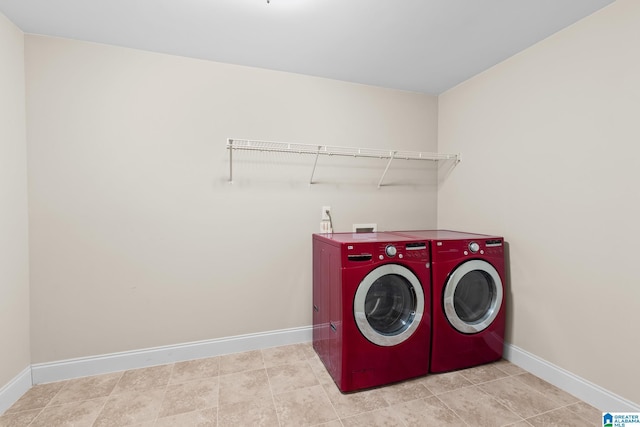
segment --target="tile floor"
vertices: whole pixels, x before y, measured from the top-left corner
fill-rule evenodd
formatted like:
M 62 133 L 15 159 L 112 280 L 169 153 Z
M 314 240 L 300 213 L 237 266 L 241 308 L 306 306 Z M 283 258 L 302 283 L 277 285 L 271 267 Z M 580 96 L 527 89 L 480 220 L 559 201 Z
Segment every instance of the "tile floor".
M 47 427 L 66 426 L 118 427 L 123 426 L 154 427 L 177 426 L 297 426 L 318 425 L 327 427 L 352 426 L 515 426 L 600 426 L 601 412 L 506 361 L 449 373 L 427 376 L 384 387 L 345 395 L 340 393 L 309 343 L 305 343 L 114 373 L 34 386 L 0 417 L 0 427 L 13 426 Z

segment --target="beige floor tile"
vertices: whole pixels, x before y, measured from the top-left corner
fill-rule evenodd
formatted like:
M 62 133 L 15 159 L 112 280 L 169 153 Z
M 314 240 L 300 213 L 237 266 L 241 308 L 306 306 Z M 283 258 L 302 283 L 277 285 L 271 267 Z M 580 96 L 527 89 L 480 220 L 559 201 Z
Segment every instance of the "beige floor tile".
M 529 373 L 523 373 L 514 377 L 544 395 L 548 398 L 559 403 L 563 406 L 579 402 L 578 398 L 533 375 Z
M 43 409 L 31 409 L 33 410 L 22 411 L 24 412 L 11 413 L 0 416 L 0 427 L 27 427 L 36 417 Z
M 463 420 L 461 419 L 441 401 L 436 396 L 416 400 L 393 406 L 392 408 L 398 415 L 404 426 L 411 427 L 438 426 L 441 427 L 467 427 Z
M 317 354 L 315 351 L 311 342 L 306 342 L 308 343 L 304 343 L 298 344 L 304 353 L 305 354 L 305 358 L 308 359 L 317 356 Z
M 515 413 L 525 419 L 557 408 L 561 406 L 560 404 L 551 400 L 535 390 L 513 377 L 509 377 L 482 384 L 478 386 L 484 391 L 492 395 L 495 399 Z
M 524 420 L 511 424 L 509 424 L 503 427 L 533 427 L 532 425 L 525 420 Z
M 118 394 L 112 394 L 109 398 L 99 414 L 97 419 L 93 427 L 104 427 L 136 425 L 145 422 L 153 422 L 156 418 L 162 404 L 165 392 L 165 388 L 161 387 L 154 389 L 142 391 L 125 392 Z
M 436 396 L 459 416 L 464 421 L 469 425 L 476 427 L 491 427 L 500 426 L 517 422 L 523 419 L 511 411 L 492 397 L 476 387 L 467 387 Z
M 338 419 L 334 420 L 333 420 L 326 423 L 317 424 L 316 427 L 343 427 L 343 423 Z
M 219 379 L 216 377 L 183 383 L 171 385 L 167 387 L 158 417 L 160 418 L 216 407 L 218 406 L 219 386 Z
M 48 406 L 38 415 L 30 425 L 30 427 L 90 427 L 96 419 L 107 398 L 96 399 L 69 403 L 57 406 Z
M 274 396 L 276 409 L 281 426 L 307 426 L 325 423 L 339 418 L 321 385 L 307 388 L 281 394 Z
M 307 361 L 314 369 L 315 370 L 316 368 L 326 370 L 326 369 L 323 363 L 319 357 L 320 356 L 314 355 L 313 356 L 307 359 Z
M 335 384 L 332 378 L 328 372 L 326 368 L 318 356 L 311 358 L 307 361 L 311 367 L 319 382 L 323 385 Z
M 409 380 L 379 388 L 380 394 L 389 405 L 393 405 L 406 402 L 413 400 L 420 399 L 432 396 L 432 392 L 427 389 L 423 384 L 421 379 L 415 379 L 413 380 Z
M 219 377 L 220 384 L 219 393 L 219 406 L 249 401 L 259 398 L 271 396 L 271 392 L 268 377 L 265 369 L 257 369 L 259 370 L 248 371 L 225 375 Z
M 218 422 L 220 427 L 240 427 L 245 426 L 249 427 L 258 426 L 278 426 L 278 419 L 273 398 L 269 397 L 264 397 L 255 400 L 228 405 L 223 405 L 218 408 Z
M 527 420 L 533 427 L 587 427 L 592 426 L 594 427 L 603 425 L 602 424 L 601 416 L 588 422 L 570 410 L 565 407 L 557 409 L 529 418 Z
M 218 425 L 217 420 L 217 408 L 209 408 L 204 410 L 186 413 L 164 418 L 158 419 L 153 427 L 215 427 Z
M 44 384 L 39 384 L 32 387 L 16 402 L 6 411 L 6 414 L 41 408 L 44 408 L 64 386 L 66 382 L 61 382 Z
M 492 364 L 492 365 L 504 372 L 508 375 L 516 375 L 521 374 L 527 372 L 522 368 L 504 359 L 501 360 Z
M 113 391 L 116 394 L 129 391 L 141 391 L 166 386 L 170 378 L 173 366 L 172 364 L 162 365 L 125 371 Z
M 85 377 L 67 381 L 63 388 L 56 395 L 51 401 L 49 405 L 56 405 L 78 401 L 92 399 L 102 397 L 107 397 L 113 390 L 123 374 L 121 371 L 116 373 Z
M 395 427 L 403 425 L 402 416 L 396 411 L 389 407 L 356 415 L 351 417 L 344 418 L 341 420 L 344 427 Z
M 356 415 L 360 413 L 367 412 L 382 408 L 389 405 L 384 398 L 383 393 L 378 389 L 359 391 L 345 394 L 340 392 L 335 385 L 328 385 L 323 387 L 340 418 L 344 418 Z
M 275 366 L 267 369 L 267 373 L 272 392 L 275 394 L 296 390 L 296 389 L 319 385 L 319 382 L 314 373 L 311 366 L 305 361 Z
M 219 375 L 224 375 L 232 373 L 255 370 L 264 368 L 264 362 L 261 350 L 254 350 L 256 351 L 251 351 L 239 353 L 220 356 L 220 368 Z
M 509 376 L 507 374 L 492 364 L 488 364 L 470 368 L 459 371 L 457 371 L 473 384 L 478 384 Z
M 305 361 L 308 357 L 303 345 L 296 344 L 298 345 L 290 345 L 265 349 L 261 350 L 265 366 L 267 368 L 285 364 L 290 364 Z
M 598 409 L 584 402 L 580 401 L 581 402 L 576 403 L 566 406 L 567 409 L 573 412 L 582 418 L 587 422 L 591 422 L 594 420 L 601 420 L 603 413 Z M 600 423 L 600 421 L 597 422 Z
M 219 369 L 220 361 L 219 357 L 213 357 L 209 358 L 206 358 L 175 363 L 171 375 L 169 383 L 173 384 L 206 378 L 217 377 L 219 373 Z
M 458 372 L 448 372 L 450 373 L 432 374 L 428 375 L 419 380 L 422 384 L 434 394 L 436 395 L 458 389 L 460 388 L 472 386 L 471 382 Z

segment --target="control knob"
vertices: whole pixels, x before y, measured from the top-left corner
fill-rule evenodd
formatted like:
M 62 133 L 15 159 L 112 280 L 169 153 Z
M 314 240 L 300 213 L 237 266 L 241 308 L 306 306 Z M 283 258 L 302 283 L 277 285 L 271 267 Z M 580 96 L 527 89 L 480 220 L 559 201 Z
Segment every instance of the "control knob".
M 396 247 L 390 244 L 385 247 L 385 252 L 388 257 L 395 257 L 396 253 L 397 255 L 397 251 Z
M 479 244 L 476 242 L 471 242 L 469 245 L 469 250 L 473 253 L 477 253 L 480 248 Z

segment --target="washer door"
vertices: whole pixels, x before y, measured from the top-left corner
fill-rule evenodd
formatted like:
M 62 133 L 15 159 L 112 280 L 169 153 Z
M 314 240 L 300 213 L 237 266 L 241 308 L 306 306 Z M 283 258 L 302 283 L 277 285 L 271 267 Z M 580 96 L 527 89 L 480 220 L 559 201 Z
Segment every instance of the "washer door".
M 387 264 L 378 267 L 371 271 L 361 282 L 356 292 L 354 300 L 354 314 L 357 326 L 363 335 L 372 343 L 382 346 L 394 346 L 408 339 L 418 327 L 424 313 L 424 293 L 418 279 L 411 271 L 404 267 L 396 264 Z
M 503 285 L 497 270 L 488 262 L 481 260 L 470 260 L 457 267 L 450 275 L 445 286 L 443 298 L 445 315 L 452 326 L 460 332 L 470 334 L 481 332 L 489 326 L 498 315 L 503 299 Z

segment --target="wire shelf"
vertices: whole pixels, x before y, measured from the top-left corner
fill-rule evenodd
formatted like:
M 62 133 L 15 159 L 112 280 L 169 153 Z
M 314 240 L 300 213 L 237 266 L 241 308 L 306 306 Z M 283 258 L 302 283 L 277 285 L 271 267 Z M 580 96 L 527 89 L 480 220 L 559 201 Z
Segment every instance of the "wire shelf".
M 419 152 L 399 150 L 392 150 L 323 145 L 318 145 L 297 143 L 229 138 L 226 143 L 230 154 L 229 183 L 233 178 L 233 150 L 306 154 L 316 156 L 310 180 L 312 185 L 317 162 L 319 156 L 339 156 L 346 157 L 387 159 L 388 163 L 378 184 L 381 188 L 385 176 L 393 160 L 442 161 L 452 160 L 457 164 L 460 160 L 460 154 L 444 154 L 428 152 Z

